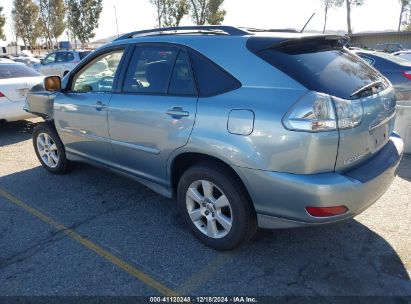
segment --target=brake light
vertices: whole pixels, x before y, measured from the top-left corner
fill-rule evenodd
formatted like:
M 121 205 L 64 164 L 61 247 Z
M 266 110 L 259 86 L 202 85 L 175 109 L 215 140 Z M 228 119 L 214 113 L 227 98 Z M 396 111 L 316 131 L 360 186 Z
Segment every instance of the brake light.
M 0 93 L 0 98 L 2 97 L 6 97 L 5 96 L 1 91 Z
M 339 129 L 353 128 L 357 126 L 361 123 L 363 112 L 362 104 L 360 100 L 347 100 L 315 92 L 311 92 L 305 96 L 295 105 L 290 110 L 283 119 L 283 124 L 288 130 L 292 130 L 312 132 L 333 131 Z
M 312 216 L 317 217 L 327 217 L 341 215 L 349 211 L 347 207 L 342 205 L 343 206 L 323 207 L 306 207 L 306 211 Z
M 410 80 L 411 80 L 411 71 L 405 71 L 407 72 L 402 72 L 403 75 Z

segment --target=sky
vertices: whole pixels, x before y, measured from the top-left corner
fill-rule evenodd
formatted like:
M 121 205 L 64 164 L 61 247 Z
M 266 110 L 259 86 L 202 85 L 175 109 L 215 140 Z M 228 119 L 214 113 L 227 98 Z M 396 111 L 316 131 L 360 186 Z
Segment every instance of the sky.
M 317 13 L 308 26 L 308 30 L 322 30 L 324 19 L 324 11 L 321 5 L 322 0 L 225 0 L 223 8 L 228 11 L 223 24 L 228 25 L 261 28 L 302 28 L 313 12 Z M 93 40 L 103 39 L 117 34 L 114 6 L 116 9 L 120 34 L 142 29 L 153 28 L 156 23 L 153 8 L 148 0 L 103 0 L 103 9 L 98 27 L 95 32 L 96 36 Z M 399 0 L 366 0 L 365 4 L 361 7 L 354 8 L 352 12 L 352 26 L 354 32 L 389 30 L 397 30 L 400 8 Z M 327 29 L 332 30 L 346 30 L 346 11 L 344 7 L 329 11 Z M 4 6 L 4 13 L 8 19 L 5 28 L 8 42 L 12 40 L 10 19 L 13 0 L 0 0 L 0 6 Z M 192 21 L 187 16 L 180 25 L 191 25 Z M 60 40 L 68 40 L 65 33 Z

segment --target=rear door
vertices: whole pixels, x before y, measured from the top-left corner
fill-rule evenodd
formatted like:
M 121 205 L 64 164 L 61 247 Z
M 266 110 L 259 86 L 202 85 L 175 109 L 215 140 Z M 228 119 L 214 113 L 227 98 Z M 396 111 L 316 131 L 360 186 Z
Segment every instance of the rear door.
M 143 44 L 135 47 L 125 74 L 124 82 L 119 85 L 118 91 L 113 97 L 110 103 L 108 115 L 109 128 L 113 149 L 121 167 L 135 175 L 160 183 L 165 183 L 166 177 L 166 163 L 169 156 L 174 150 L 186 144 L 193 128 L 196 113 L 197 93 L 193 75 L 186 50 L 178 46 L 163 44 Z

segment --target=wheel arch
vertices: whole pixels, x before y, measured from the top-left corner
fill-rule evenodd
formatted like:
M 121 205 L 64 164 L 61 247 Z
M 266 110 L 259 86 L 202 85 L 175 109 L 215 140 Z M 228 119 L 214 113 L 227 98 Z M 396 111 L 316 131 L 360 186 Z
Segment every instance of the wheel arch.
M 235 178 L 239 181 L 242 186 L 244 191 L 248 196 L 250 203 L 252 200 L 250 194 L 243 180 L 236 170 L 230 165 L 225 161 L 218 157 L 203 153 L 199 152 L 188 152 L 186 151 L 181 153 L 174 156 L 170 162 L 168 175 L 169 179 L 170 187 L 171 185 L 174 199 L 176 196 L 176 191 L 179 180 L 186 170 L 196 164 L 203 163 L 209 163 L 214 165 L 225 170 L 231 174 Z M 252 204 L 253 210 L 254 208 L 254 204 Z

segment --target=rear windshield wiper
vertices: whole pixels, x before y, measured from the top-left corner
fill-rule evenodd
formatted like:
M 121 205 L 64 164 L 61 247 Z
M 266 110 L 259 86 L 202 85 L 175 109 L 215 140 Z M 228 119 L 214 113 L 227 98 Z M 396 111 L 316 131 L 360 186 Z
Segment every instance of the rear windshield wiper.
M 373 88 L 377 88 L 383 85 L 383 81 L 379 80 L 374 82 L 373 82 L 359 89 L 353 93 L 352 93 L 350 97 L 353 97 L 358 95 Z

